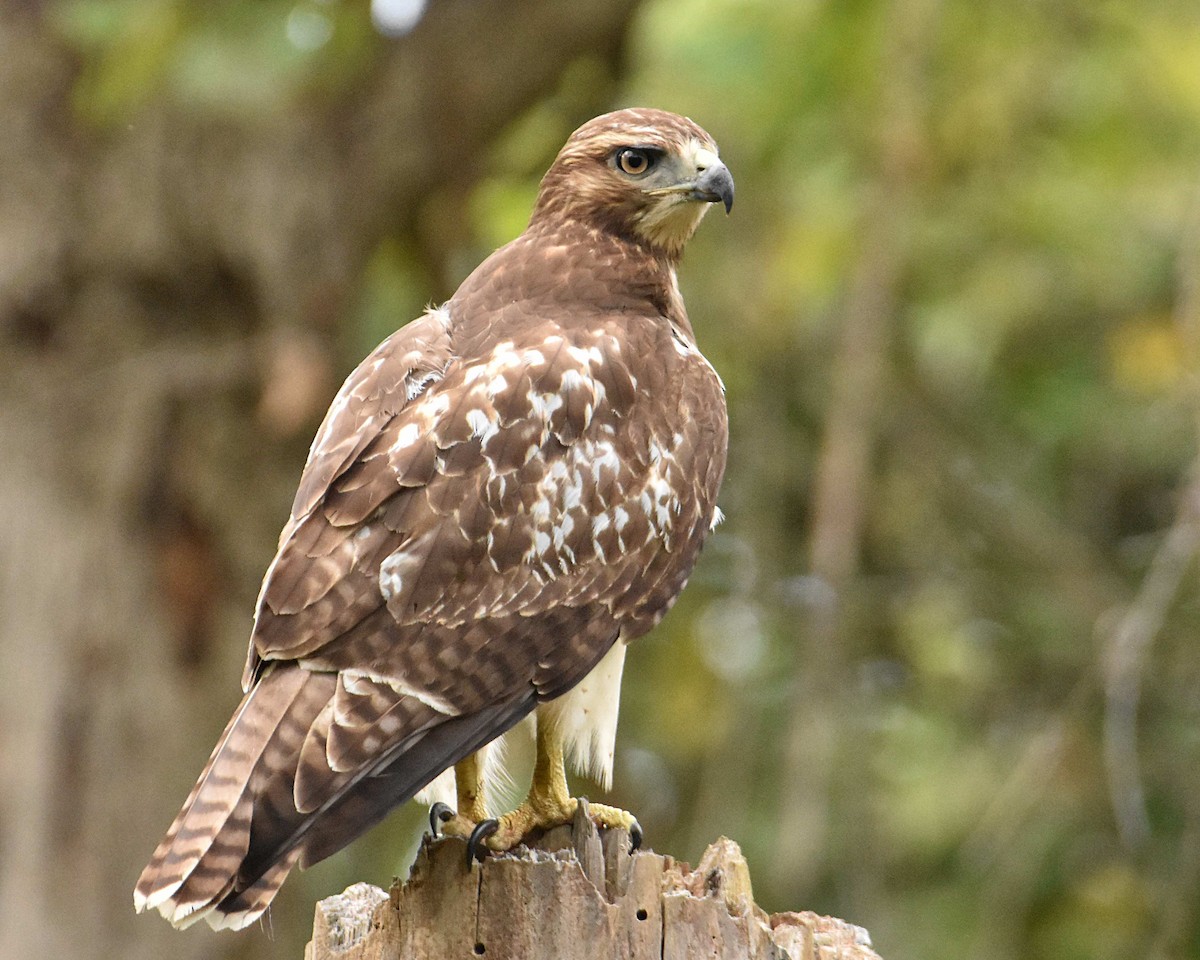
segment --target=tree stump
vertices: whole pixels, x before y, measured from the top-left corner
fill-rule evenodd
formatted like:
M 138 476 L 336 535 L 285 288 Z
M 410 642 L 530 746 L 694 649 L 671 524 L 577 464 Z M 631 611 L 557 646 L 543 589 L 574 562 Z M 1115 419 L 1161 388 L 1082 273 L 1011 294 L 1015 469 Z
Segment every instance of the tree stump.
M 582 812 L 572 825 L 549 832 L 535 842 L 467 869 L 464 840 L 425 840 L 407 881 L 394 880 L 390 894 L 363 882 L 317 904 L 313 938 L 305 950 L 305 960 L 435 960 L 486 957 L 495 960 L 840 960 L 879 960 L 864 929 L 807 911 L 766 915 L 753 901 L 749 868 L 736 843 L 723 837 L 708 847 L 696 868 L 650 851 L 629 853 L 629 835 L 617 829 L 601 835 Z

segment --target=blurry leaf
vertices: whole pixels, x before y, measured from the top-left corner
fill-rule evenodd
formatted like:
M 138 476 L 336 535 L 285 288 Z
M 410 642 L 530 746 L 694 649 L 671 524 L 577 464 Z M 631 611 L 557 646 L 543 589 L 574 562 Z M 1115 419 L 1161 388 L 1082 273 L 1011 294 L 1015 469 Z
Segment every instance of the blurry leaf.
M 507 243 L 522 232 L 528 222 L 536 196 L 537 180 L 494 179 L 482 180 L 471 194 L 469 205 L 472 225 L 477 236 L 486 247 L 495 248 Z
M 905 600 L 897 626 L 901 646 L 920 677 L 924 679 L 933 693 L 951 692 L 954 687 L 983 690 L 993 679 L 991 654 L 986 641 L 987 631 L 983 623 L 973 619 L 969 603 L 972 598 L 947 583 L 928 582 L 914 595 Z
M 362 357 L 393 332 L 419 315 L 426 305 L 428 285 L 414 268 L 412 259 L 399 241 L 389 238 L 380 242 L 368 261 L 362 279 L 356 308 L 357 318 L 352 327 L 356 334 L 355 342 L 347 349 L 354 357 Z
M 1177 386 L 1184 371 L 1183 347 L 1178 328 L 1169 317 L 1158 319 L 1139 319 L 1126 321 L 1114 329 L 1107 338 L 1112 379 L 1118 388 L 1137 393 L 1152 394 L 1165 392 Z
M 294 92 L 316 66 L 322 49 L 332 36 L 336 21 L 315 4 L 268 1 L 254 4 L 235 4 L 214 8 L 187 33 L 172 64 L 171 78 L 175 91 L 185 99 L 219 112 L 258 112 L 275 107 Z
M 943 856 L 963 841 L 986 807 L 1003 764 L 1002 758 L 985 744 L 968 740 L 968 734 L 947 716 L 896 707 L 890 715 L 876 757 L 878 773 L 886 787 L 878 796 L 876 812 L 892 855 L 927 862 Z
M 1192 117 L 1200 112 L 1200 71 L 1196 71 L 1196 63 L 1200 61 L 1200 17 L 1196 7 L 1187 4 L 1181 9 L 1164 15 L 1147 17 L 1131 7 L 1121 11 L 1131 29 L 1138 31 L 1141 42 L 1136 50 L 1141 79 L 1157 93 L 1184 108 Z M 1193 137 L 1199 132 L 1192 128 Z
M 1076 871 L 1067 896 L 1044 917 L 1042 934 L 1046 956 L 1092 960 L 1118 960 L 1143 954 L 1142 946 L 1147 938 L 1146 921 L 1150 893 L 1128 863 L 1112 862 L 1104 865 Z
M 184 4 L 178 0 L 70 0 L 54 7 L 55 23 L 67 39 L 84 51 L 84 70 L 74 89 L 75 103 L 81 114 L 92 123 L 103 125 L 123 120 L 133 110 L 158 92 L 184 28 Z
M 54 7 L 56 24 L 64 36 L 84 53 L 84 70 L 74 90 L 80 111 L 93 123 L 104 125 L 124 121 L 142 104 L 168 89 L 176 96 L 212 112 L 228 114 L 258 113 L 277 108 L 319 76 L 334 87 L 357 72 L 375 40 L 366 10 L 314 0 L 260 0 L 254 4 L 234 3 L 191 4 L 183 0 L 65 0 Z
M 765 305 L 776 311 L 785 311 L 797 304 L 829 305 L 844 292 L 844 264 L 855 250 L 858 198 L 853 173 L 839 156 L 824 164 L 811 166 L 788 191 L 774 200 L 773 207 L 787 215 L 770 249 L 773 263 L 766 273 Z M 754 318 L 760 322 L 770 322 L 771 314 Z

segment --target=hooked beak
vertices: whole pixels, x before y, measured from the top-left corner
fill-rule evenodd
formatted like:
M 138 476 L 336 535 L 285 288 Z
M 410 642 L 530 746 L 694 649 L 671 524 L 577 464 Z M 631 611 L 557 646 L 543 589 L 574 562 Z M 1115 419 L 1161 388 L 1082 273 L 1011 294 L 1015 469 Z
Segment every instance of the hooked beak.
M 695 181 L 690 194 L 691 198 L 699 201 L 723 203 L 727 213 L 731 210 L 734 198 L 734 181 L 727 167 L 718 159 L 701 172 Z

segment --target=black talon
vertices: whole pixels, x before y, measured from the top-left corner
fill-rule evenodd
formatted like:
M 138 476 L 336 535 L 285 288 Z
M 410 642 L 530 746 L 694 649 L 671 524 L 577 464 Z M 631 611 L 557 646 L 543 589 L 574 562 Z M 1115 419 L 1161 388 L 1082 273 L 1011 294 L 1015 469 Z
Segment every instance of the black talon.
M 439 823 L 445 823 L 452 819 L 455 815 L 455 811 L 446 804 L 442 802 L 436 802 L 431 807 L 429 813 L 429 821 L 431 834 L 434 839 L 439 838 Z
M 641 847 L 643 840 L 643 832 L 639 822 L 634 818 L 630 828 L 630 853 L 636 851 Z
M 467 865 L 469 869 L 475 860 L 482 862 L 485 858 L 487 851 L 486 847 L 481 846 L 484 840 L 497 832 L 499 825 L 498 821 L 494 819 L 486 819 L 479 822 L 472 831 L 467 842 Z

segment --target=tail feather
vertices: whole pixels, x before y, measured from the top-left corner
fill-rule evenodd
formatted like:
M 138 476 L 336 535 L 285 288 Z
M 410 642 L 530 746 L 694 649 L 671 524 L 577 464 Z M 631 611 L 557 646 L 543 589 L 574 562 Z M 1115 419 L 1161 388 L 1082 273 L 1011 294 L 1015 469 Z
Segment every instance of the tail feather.
M 382 725 L 369 725 L 362 735 L 376 738 L 378 749 L 355 770 L 335 770 L 335 762 L 310 749 L 328 741 L 322 718 L 328 717 L 338 686 L 337 673 L 311 671 L 294 664 L 271 665 L 244 698 L 181 811 L 138 881 L 134 897 L 137 910 L 156 909 L 175 926 L 186 927 L 203 918 L 214 929 L 245 927 L 263 914 L 294 864 L 306 867 L 341 849 L 445 769 L 510 728 L 533 709 L 536 697 L 533 688 L 517 699 L 414 729 L 402 723 L 391 738 L 382 736 Z M 326 769 L 311 774 L 304 790 L 298 791 L 298 776 L 306 762 Z
M 134 897 L 136 910 L 157 909 L 172 923 L 181 924 L 225 893 L 248 849 L 254 804 L 255 780 L 267 776 L 262 769 L 286 758 L 286 735 L 293 736 L 297 701 L 320 699 L 322 685 L 332 691 L 332 677 L 296 669 L 269 670 L 247 694 L 232 717 L 188 799 L 139 878 Z
M 214 903 L 222 899 L 233 888 L 238 868 L 248 850 L 253 803 L 250 796 L 243 794 L 234 809 L 221 826 L 205 853 L 191 868 L 184 879 L 158 909 L 174 925 L 185 927 L 206 915 Z
M 253 922 L 264 913 L 300 856 L 300 848 L 294 848 L 253 883 L 242 890 L 227 893 L 220 901 L 213 904 L 205 914 L 205 919 L 213 929 L 241 929 Z

